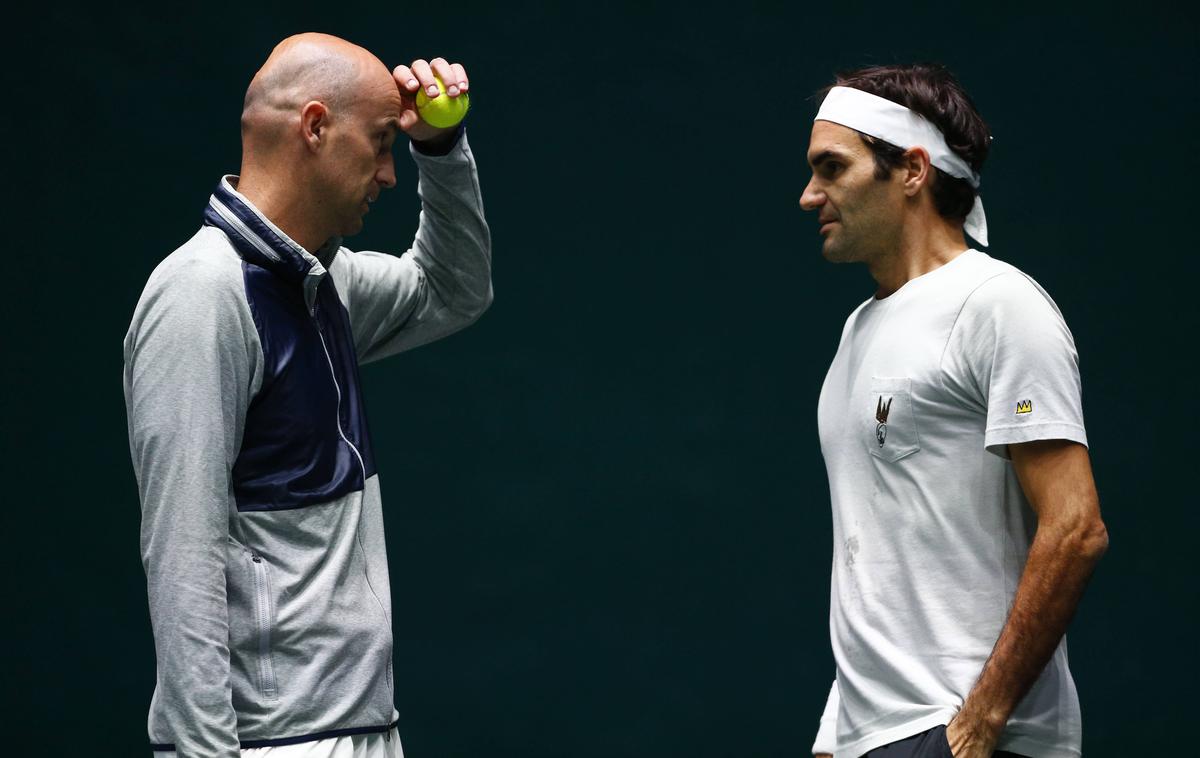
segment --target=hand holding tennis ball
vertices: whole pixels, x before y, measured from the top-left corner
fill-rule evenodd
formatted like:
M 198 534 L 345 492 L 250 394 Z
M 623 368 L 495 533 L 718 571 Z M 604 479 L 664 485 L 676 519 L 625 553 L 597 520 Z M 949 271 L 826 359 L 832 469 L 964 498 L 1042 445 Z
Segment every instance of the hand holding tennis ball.
M 446 94 L 446 88 L 441 77 L 434 76 L 440 94 L 434 99 L 430 99 L 424 89 L 418 92 L 416 98 L 417 109 L 423 120 L 433 126 L 441 128 L 447 128 L 455 126 L 464 118 L 469 108 L 469 95 L 460 89 L 460 93 L 455 97 Z
M 469 81 L 465 69 L 461 64 L 452 64 L 440 57 L 427 62 L 421 58 L 409 66 L 399 65 L 392 72 L 400 92 L 403 108 L 400 127 L 413 141 L 434 141 L 453 132 L 466 114 L 470 105 L 468 93 Z

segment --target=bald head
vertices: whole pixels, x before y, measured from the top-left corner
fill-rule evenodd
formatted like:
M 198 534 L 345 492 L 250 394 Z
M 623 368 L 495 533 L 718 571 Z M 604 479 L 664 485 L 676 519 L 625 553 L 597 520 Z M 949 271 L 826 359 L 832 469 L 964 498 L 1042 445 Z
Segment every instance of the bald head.
M 394 86 L 387 68 L 377 57 L 365 49 L 340 38 L 321 33 L 304 33 L 287 38 L 278 44 L 251 82 L 246 93 L 241 122 L 244 147 L 266 153 L 283 138 L 289 125 L 295 123 L 306 103 L 316 101 L 323 103 L 334 117 L 350 110 L 361 99 L 380 86 Z
M 283 39 L 256 74 L 247 90 L 242 118 L 242 161 L 236 188 L 265 215 L 305 248 L 315 250 L 333 236 L 348 236 L 362 229 L 363 217 L 384 189 L 396 186 L 392 145 L 400 129 L 405 104 L 393 75 L 377 57 L 361 47 L 327 34 L 307 33 Z

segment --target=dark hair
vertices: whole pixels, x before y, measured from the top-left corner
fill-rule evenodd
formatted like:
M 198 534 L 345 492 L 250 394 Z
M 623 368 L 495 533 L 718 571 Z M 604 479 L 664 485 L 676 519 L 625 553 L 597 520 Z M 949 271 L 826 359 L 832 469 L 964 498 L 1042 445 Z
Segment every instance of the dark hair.
M 864 91 L 900 104 L 926 118 L 942 132 L 949 148 L 966 161 L 976 173 L 980 172 L 988 154 L 991 140 L 989 129 L 962 86 L 948 69 L 938 64 L 915 64 L 911 65 L 874 66 L 837 74 L 835 83 L 821 92 L 823 96 L 834 86 L 845 86 Z M 963 222 L 973 206 L 976 192 L 967 180 L 951 176 L 935 168 L 932 189 L 936 210 L 944 217 Z M 876 178 L 885 179 L 900 165 L 904 149 L 866 135 L 859 134 L 874 154 Z

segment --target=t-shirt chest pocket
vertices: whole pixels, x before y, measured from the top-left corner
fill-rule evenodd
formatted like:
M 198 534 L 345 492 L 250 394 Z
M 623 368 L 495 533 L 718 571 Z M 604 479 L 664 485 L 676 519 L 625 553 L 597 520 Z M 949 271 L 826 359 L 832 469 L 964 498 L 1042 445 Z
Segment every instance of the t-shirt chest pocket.
M 872 377 L 870 385 L 870 407 L 864 410 L 869 421 L 863 424 L 863 438 L 869 452 L 876 457 L 889 462 L 897 461 L 920 450 L 920 439 L 911 396 L 911 379 L 904 377 Z

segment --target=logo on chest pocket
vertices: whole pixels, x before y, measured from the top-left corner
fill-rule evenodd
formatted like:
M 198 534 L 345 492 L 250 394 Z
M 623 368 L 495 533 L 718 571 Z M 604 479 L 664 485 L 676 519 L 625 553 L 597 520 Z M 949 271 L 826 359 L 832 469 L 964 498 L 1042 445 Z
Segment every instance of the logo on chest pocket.
M 896 461 L 920 450 L 919 435 L 912 407 L 911 382 L 908 378 L 888 377 L 873 377 L 871 383 L 871 399 L 873 406 L 873 434 L 868 439 L 868 448 L 872 455 L 887 461 Z
M 882 394 L 880 396 L 877 404 L 876 415 L 877 424 L 876 429 L 876 438 L 880 447 L 885 446 L 887 431 L 887 422 L 891 407 L 894 397 L 889 397 L 885 406 Z

